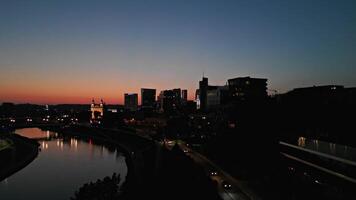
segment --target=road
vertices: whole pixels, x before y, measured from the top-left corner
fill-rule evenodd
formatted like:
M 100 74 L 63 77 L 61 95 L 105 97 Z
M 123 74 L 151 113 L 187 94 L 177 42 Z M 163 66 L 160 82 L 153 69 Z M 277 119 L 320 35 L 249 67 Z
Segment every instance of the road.
M 328 169 L 323 166 L 311 162 L 299 157 L 298 156 L 289 154 L 288 151 L 284 152 L 285 151 L 281 151 L 280 154 L 287 158 L 298 162 L 308 166 L 324 172 L 331 175 L 345 180 L 353 183 L 355 185 L 356 181 L 355 177 L 348 176 L 346 173 L 346 175 L 341 172 L 336 172 L 342 168 L 338 168 Z M 345 164 L 344 165 L 343 167 L 349 166 L 352 168 L 356 167 L 356 163 L 354 160 L 350 160 L 327 153 L 321 152 L 303 147 L 295 145 L 280 141 L 279 144 L 281 145 L 289 148 L 298 150 L 302 152 L 306 152 L 310 154 L 316 155 L 321 158 L 324 159 L 328 159 L 335 163 L 336 162 Z M 353 174 L 348 174 L 351 175 Z
M 236 179 L 227 173 L 207 158 L 199 153 L 193 150 L 188 147 L 183 143 L 179 143 L 180 148 L 185 152 L 187 156 L 191 157 L 194 161 L 205 169 L 206 173 L 210 176 L 212 180 L 216 181 L 219 195 L 225 200 L 259 200 L 260 198 L 256 195 L 248 188 L 247 188 L 245 183 Z M 227 182 L 227 183 L 231 184 L 231 188 L 227 189 L 223 187 L 223 181 Z M 168 147 L 173 146 L 171 142 L 167 143 Z M 211 175 L 211 172 L 216 172 L 216 175 Z

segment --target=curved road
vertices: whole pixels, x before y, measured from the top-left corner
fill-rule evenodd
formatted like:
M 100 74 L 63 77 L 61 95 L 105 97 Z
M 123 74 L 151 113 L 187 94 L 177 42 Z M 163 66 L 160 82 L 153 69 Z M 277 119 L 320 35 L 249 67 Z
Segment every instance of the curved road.
M 260 198 L 255 194 L 250 189 L 246 187 L 245 183 L 236 179 L 227 173 L 214 163 L 204 156 L 197 152 L 191 149 L 182 143 L 177 143 L 183 151 L 198 164 L 204 168 L 206 172 L 211 178 L 211 179 L 216 181 L 218 185 L 217 186 L 218 192 L 222 199 L 227 200 L 259 200 Z M 231 188 L 227 189 L 223 187 L 223 181 L 227 182 L 231 184 Z M 171 141 L 167 143 L 169 149 L 171 147 L 175 144 Z M 210 176 L 210 172 L 216 172 L 216 175 Z

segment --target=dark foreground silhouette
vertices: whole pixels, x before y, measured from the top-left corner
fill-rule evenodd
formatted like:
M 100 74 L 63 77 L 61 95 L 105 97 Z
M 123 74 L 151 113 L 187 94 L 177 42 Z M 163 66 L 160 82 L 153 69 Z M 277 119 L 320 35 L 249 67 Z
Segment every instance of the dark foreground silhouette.
M 119 184 L 121 180 L 120 176 L 115 173 L 111 176 L 111 177 L 107 176 L 101 180 L 99 179 L 95 182 L 85 183 L 82 187 L 81 186 L 77 192 L 76 190 L 74 197 L 71 198 L 71 200 L 100 200 L 117 199 L 120 195 L 120 189 Z
M 179 149 L 176 145 L 172 150 L 164 149 L 162 153 L 162 164 L 157 175 L 153 178 L 145 181 L 144 187 L 140 187 L 132 183 L 132 178 L 129 173 L 124 183 L 120 184 L 121 180 L 121 176 L 114 173 L 111 177 L 108 176 L 95 182 L 86 183 L 77 190 L 71 200 L 93 200 L 130 199 L 194 199 L 217 200 L 221 200 L 217 192 L 216 187 L 209 177 L 204 173 L 203 169 L 198 166 Z

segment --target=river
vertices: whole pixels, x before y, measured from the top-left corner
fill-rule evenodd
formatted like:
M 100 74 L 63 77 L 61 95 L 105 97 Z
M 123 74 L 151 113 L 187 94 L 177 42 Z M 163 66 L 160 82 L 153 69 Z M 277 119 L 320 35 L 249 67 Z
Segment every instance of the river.
M 116 148 L 104 146 L 97 141 L 90 139 L 81 139 L 73 137 L 64 137 L 55 132 L 42 130 L 37 128 L 16 129 L 15 133 L 26 137 L 38 139 L 41 149 L 38 156 L 31 163 L 21 170 L 1 182 L 0 183 L 0 199 L 9 200 L 23 200 L 27 199 L 46 200 L 57 200 L 70 199 L 79 188 L 84 184 L 98 179 L 102 179 L 106 176 L 111 176 L 114 172 L 120 175 L 123 183 L 127 173 L 127 167 L 124 154 Z

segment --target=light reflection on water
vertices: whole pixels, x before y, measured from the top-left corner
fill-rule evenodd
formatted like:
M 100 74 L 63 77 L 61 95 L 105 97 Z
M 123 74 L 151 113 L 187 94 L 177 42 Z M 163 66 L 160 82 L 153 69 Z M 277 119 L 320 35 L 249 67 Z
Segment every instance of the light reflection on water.
M 18 131 L 24 136 L 30 136 L 34 138 L 40 138 L 44 135 L 46 139 L 53 138 L 49 140 L 43 140 L 39 141 L 41 150 L 37 158 L 31 163 L 20 171 L 9 177 L 0 183 L 0 189 L 1 199 L 10 199 L 14 200 L 27 199 L 69 199 L 79 187 L 88 182 L 103 178 L 106 176 L 110 176 L 115 172 L 121 175 L 123 181 L 127 173 L 127 168 L 124 156 L 114 147 L 107 147 L 97 144 L 91 139 L 86 141 L 76 138 L 55 138 L 56 132 L 45 131 L 35 128 L 29 128 Z
M 25 128 L 21 129 L 17 129 L 16 132 L 18 134 L 25 137 L 33 139 L 50 139 L 52 137 L 57 137 L 58 135 L 58 133 L 47 130 L 43 130 L 36 128 Z

